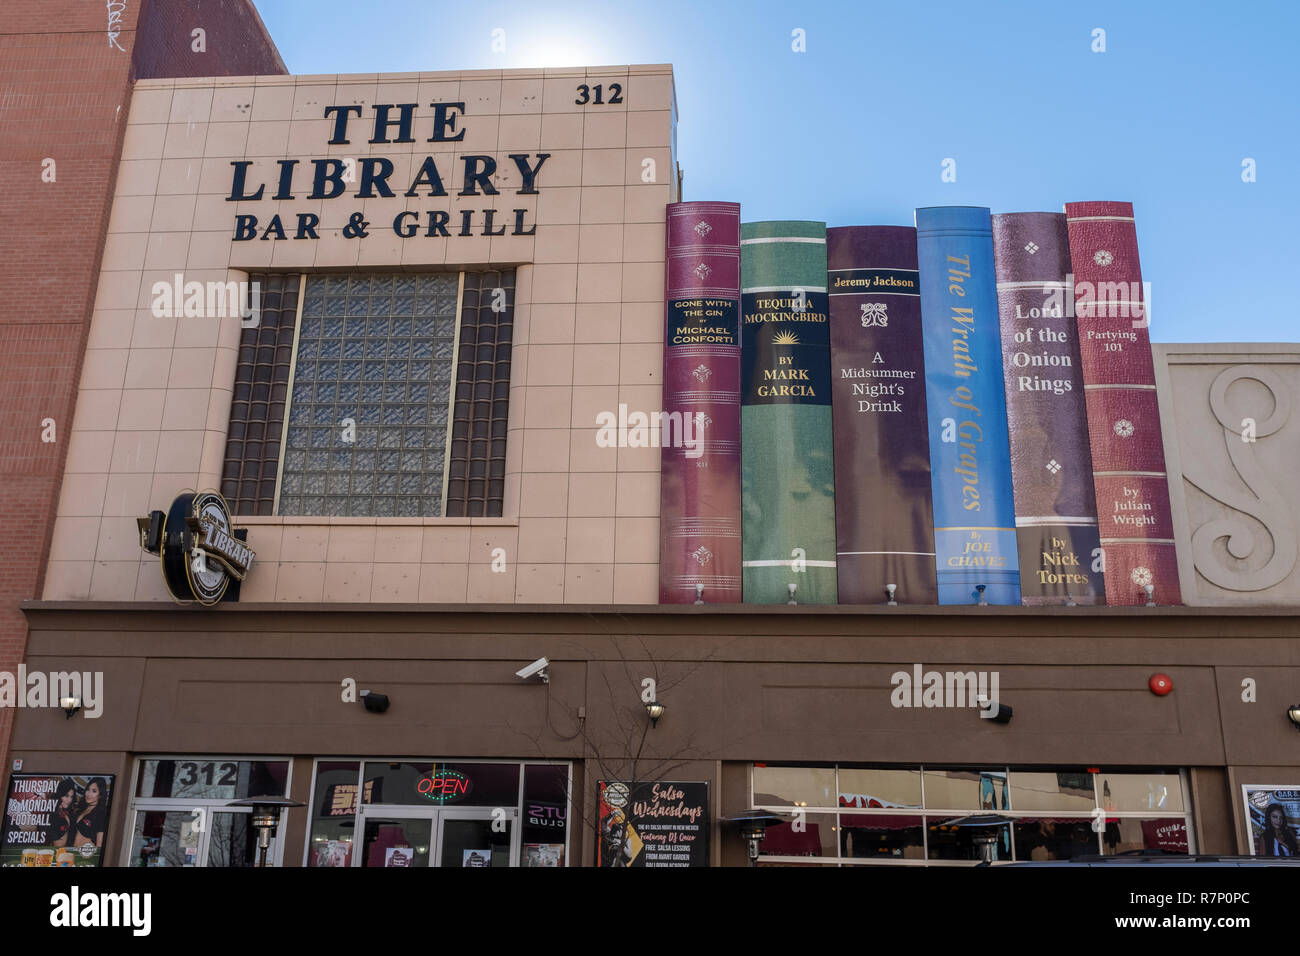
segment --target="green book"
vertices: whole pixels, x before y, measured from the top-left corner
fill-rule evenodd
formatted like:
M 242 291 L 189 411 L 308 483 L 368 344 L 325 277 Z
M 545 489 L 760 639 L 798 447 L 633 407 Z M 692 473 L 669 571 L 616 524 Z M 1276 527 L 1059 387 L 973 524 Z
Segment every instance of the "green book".
M 837 600 L 836 550 L 825 228 L 824 222 L 784 221 L 741 223 L 742 320 L 741 325 L 741 385 L 743 602 L 763 604 L 835 604 Z

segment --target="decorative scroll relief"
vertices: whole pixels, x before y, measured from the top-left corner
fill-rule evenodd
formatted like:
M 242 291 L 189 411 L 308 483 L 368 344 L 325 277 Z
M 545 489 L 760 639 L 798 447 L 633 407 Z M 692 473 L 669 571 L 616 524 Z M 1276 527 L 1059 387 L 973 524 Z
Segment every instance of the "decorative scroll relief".
M 1295 567 L 1298 552 L 1296 531 L 1289 504 L 1257 459 L 1255 442 L 1243 439 L 1243 416 L 1255 419 L 1254 438 L 1258 441 L 1283 429 L 1291 414 L 1292 396 L 1278 375 L 1263 365 L 1239 365 L 1223 370 L 1210 387 L 1209 400 L 1212 412 L 1224 430 L 1223 437 L 1228 457 L 1250 495 L 1206 474 L 1196 474 L 1197 467 L 1189 462 L 1183 476 L 1195 487 L 1227 507 L 1256 519 L 1271 536 L 1273 551 L 1266 564 L 1252 571 L 1227 567 L 1213 547 L 1219 539 L 1226 538 L 1227 552 L 1240 561 L 1254 555 L 1261 544 L 1250 524 L 1238 518 L 1220 517 L 1202 524 L 1192 532 L 1192 550 L 1195 569 L 1210 582 L 1222 588 L 1237 591 L 1260 591 L 1274 586 L 1284 580 Z M 1235 412 L 1227 406 L 1226 394 L 1231 386 L 1241 380 L 1256 381 L 1270 393 L 1274 404 L 1271 412 L 1262 407 L 1255 415 L 1248 409 Z

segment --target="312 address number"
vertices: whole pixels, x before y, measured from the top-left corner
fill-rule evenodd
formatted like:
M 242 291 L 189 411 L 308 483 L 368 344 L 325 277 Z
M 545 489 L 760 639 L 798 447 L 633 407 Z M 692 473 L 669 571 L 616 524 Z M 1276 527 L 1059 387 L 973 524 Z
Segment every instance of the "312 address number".
M 623 91 L 621 84 L 611 83 L 608 88 L 611 97 L 606 102 L 603 98 L 603 84 L 598 84 L 592 87 L 586 84 L 579 85 L 576 89 L 580 95 L 575 101 L 575 105 L 594 105 L 619 104 L 623 103 L 622 95 Z

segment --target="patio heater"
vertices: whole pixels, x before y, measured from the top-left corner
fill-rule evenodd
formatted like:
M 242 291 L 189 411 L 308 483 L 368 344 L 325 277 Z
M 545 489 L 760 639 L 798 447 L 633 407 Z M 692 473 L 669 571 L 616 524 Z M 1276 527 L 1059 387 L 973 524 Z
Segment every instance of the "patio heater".
M 231 802 L 226 805 L 233 807 L 251 807 L 250 823 L 258 832 L 258 861 L 255 865 L 260 868 L 267 867 L 267 857 L 271 838 L 275 835 L 281 811 L 287 808 L 303 807 L 303 803 L 279 796 L 261 796 Z

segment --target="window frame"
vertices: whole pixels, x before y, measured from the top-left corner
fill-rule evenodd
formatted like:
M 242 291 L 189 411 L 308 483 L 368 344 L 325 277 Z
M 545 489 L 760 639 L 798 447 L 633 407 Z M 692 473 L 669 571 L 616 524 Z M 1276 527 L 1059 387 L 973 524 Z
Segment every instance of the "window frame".
M 834 769 L 837 800 L 840 793 L 840 770 L 920 770 L 921 808 L 882 807 L 876 808 L 758 805 L 755 798 L 755 761 L 747 762 L 749 806 L 786 816 L 799 811 L 809 815 L 830 815 L 834 817 L 836 832 L 834 857 L 811 857 L 762 854 L 758 861 L 826 866 L 974 866 L 980 861 L 930 859 L 930 825 L 935 819 L 978 814 L 978 809 L 951 809 L 927 806 L 925 798 L 925 775 L 927 771 L 969 770 L 976 773 L 985 771 L 1005 773 L 1009 785 L 1011 773 L 1049 773 L 1059 771 L 1056 767 L 1001 765 L 997 766 L 935 764 L 861 766 L 850 763 L 800 764 L 775 761 L 768 766 L 814 770 Z M 840 819 L 844 815 L 913 816 L 922 828 L 924 857 L 918 860 L 891 857 L 879 859 L 844 857 L 842 853 Z M 1108 774 L 1137 774 L 1148 773 L 1177 774 L 1180 783 L 1183 810 L 1166 812 L 1158 817 L 1153 811 L 1129 810 L 1104 810 L 1107 819 L 1153 819 L 1182 818 L 1188 839 L 1188 855 L 1198 853 L 1188 768 L 1112 768 L 1103 766 L 1100 772 L 1092 773 L 1095 809 L 1100 809 L 1098 786 L 1100 778 Z M 1018 810 L 1013 808 L 1003 811 L 1012 827 L 1011 859 L 995 861 L 995 866 L 1017 861 L 1013 825 L 1017 820 L 1038 819 L 1091 821 L 1091 814 L 1055 810 Z M 1103 831 L 1097 833 L 1097 853 L 1104 856 Z
M 351 755 L 319 756 L 313 758 L 309 790 L 306 825 L 301 866 L 308 869 L 312 851 L 312 833 L 320 763 L 357 762 L 357 807 L 352 816 L 355 825 L 361 815 L 366 762 L 389 763 L 468 763 L 516 765 L 519 769 L 519 781 L 513 821 L 512 850 L 515 860 L 511 868 L 522 868 L 523 852 L 522 833 L 524 826 L 524 807 L 527 765 L 562 766 L 566 768 L 565 798 L 565 868 L 576 866 L 571 856 L 571 843 L 574 826 L 574 764 L 572 760 L 536 758 L 510 759 L 506 758 Z M 419 805 L 373 803 L 364 805 L 380 812 L 420 809 Z M 349 869 L 357 865 L 354 857 Z M 482 807 L 468 808 L 482 812 Z M 436 819 L 434 835 L 438 832 Z M 458 809 L 453 806 L 439 809 Z
M 251 754 L 246 755 L 177 753 L 166 754 L 148 753 L 135 756 L 130 776 L 130 791 L 120 853 L 120 866 L 132 869 L 131 858 L 138 813 L 154 811 L 173 812 L 185 812 L 200 808 L 229 813 L 252 813 L 252 807 L 230 807 L 228 799 L 218 798 L 189 799 L 135 796 L 145 762 L 152 760 L 231 762 L 286 762 L 285 796 L 292 792 L 294 760 L 291 756 Z M 286 808 L 281 810 L 268 855 L 268 866 L 282 866 L 286 818 Z M 205 826 L 199 845 L 199 862 L 195 868 L 207 868 L 212 826 Z M 213 815 L 209 813 L 207 823 Z
M 281 501 L 285 463 L 289 449 L 287 443 L 294 401 L 294 390 L 297 374 L 303 314 L 308 293 L 308 284 L 312 281 L 322 281 L 329 273 L 299 273 L 299 288 L 284 413 L 281 431 L 272 513 L 273 517 L 314 519 L 336 517 L 348 518 L 407 517 L 412 521 L 447 517 L 448 480 L 452 450 L 452 422 L 455 414 L 457 385 L 459 370 L 459 351 L 464 302 L 466 269 L 456 269 L 457 280 L 452 349 L 449 359 L 450 369 L 442 467 L 439 514 L 414 516 L 344 515 L 320 515 L 284 514 L 281 510 Z M 349 277 L 353 275 L 403 275 L 407 273 L 382 270 L 357 270 L 339 274 Z M 439 270 L 432 274 L 448 275 L 452 270 Z

